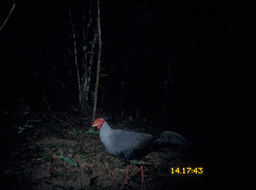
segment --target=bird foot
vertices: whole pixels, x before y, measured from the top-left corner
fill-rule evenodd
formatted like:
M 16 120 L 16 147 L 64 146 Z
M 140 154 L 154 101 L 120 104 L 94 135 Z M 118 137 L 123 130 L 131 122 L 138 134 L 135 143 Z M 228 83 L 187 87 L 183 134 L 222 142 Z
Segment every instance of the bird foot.
M 120 190 L 124 190 L 128 188 L 128 184 L 124 182 L 123 182 L 120 188 Z
M 122 182 L 122 185 L 127 185 L 128 184 L 126 180 L 125 182 Z

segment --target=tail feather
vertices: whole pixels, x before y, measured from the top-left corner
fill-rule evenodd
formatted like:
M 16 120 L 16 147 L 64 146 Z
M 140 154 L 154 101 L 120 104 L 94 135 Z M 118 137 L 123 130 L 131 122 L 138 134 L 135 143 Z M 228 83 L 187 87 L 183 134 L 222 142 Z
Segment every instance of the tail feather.
M 171 131 L 163 131 L 160 135 L 154 138 L 153 143 L 156 145 L 167 145 L 167 146 L 171 144 L 180 146 L 181 148 L 185 148 L 186 146 L 186 139 L 181 135 L 175 132 Z

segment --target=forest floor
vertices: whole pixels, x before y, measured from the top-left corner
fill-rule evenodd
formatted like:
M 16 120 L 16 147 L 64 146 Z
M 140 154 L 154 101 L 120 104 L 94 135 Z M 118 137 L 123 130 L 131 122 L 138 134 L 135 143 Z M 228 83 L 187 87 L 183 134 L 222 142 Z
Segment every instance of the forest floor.
M 45 190 L 62 190 L 121 189 L 128 189 L 132 190 L 141 188 L 141 179 L 140 168 L 137 164 L 132 164 L 129 172 L 128 185 L 122 185 L 125 177 L 125 165 L 117 158 L 107 153 L 99 137 L 98 132 L 91 129 L 91 116 L 83 116 L 79 114 L 59 113 L 54 114 L 44 113 L 39 113 L 22 117 L 18 122 L 12 123 L 13 131 L 7 135 L 14 138 L 8 141 L 11 145 L 4 153 L 6 159 L 1 159 L 1 178 L 2 182 L 8 189 Z M 190 166 L 191 160 L 187 159 L 183 151 L 176 148 L 172 149 L 168 148 L 161 148 L 159 151 L 148 154 L 144 160 L 147 164 L 144 168 L 144 172 L 145 182 L 144 189 L 186 189 L 188 187 L 204 188 L 203 176 L 192 176 L 171 175 L 171 167 L 181 167 Z M 109 122 L 113 128 L 119 128 L 153 133 L 152 132 L 156 123 L 145 119 L 134 119 L 130 117 L 124 120 Z

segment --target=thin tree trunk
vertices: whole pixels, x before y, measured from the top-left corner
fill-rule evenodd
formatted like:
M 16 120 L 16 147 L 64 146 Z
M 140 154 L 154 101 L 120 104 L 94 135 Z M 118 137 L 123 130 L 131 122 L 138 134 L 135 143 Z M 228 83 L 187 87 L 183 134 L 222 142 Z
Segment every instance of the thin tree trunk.
M 71 27 L 73 40 L 74 52 L 74 56 L 76 71 L 77 78 L 78 90 L 78 97 L 79 103 L 81 106 L 82 98 L 81 86 L 80 81 L 81 83 L 80 79 L 80 75 L 78 63 L 77 48 L 76 36 L 74 30 L 73 22 L 72 19 L 71 10 L 69 10 L 69 12 Z
M 97 67 L 96 82 L 95 86 L 94 99 L 93 112 L 92 121 L 94 121 L 96 116 L 97 103 L 98 89 L 99 83 L 100 67 L 101 58 L 102 48 L 102 43 L 101 32 L 100 15 L 100 7 L 99 0 L 97 2 L 97 9 L 98 13 L 97 17 L 98 33 L 98 54 Z
M 82 71 L 84 72 L 83 74 L 81 87 L 82 93 L 82 100 L 81 111 L 84 111 L 86 107 L 87 109 L 89 96 L 91 77 L 92 71 L 92 66 L 94 62 L 94 56 L 95 54 L 94 49 L 95 45 L 97 42 L 97 32 L 95 32 L 91 45 L 90 47 L 88 40 L 90 32 L 91 31 L 93 30 L 91 26 L 92 25 L 93 17 L 92 12 L 93 4 L 94 0 L 91 0 L 89 7 L 88 21 L 86 25 L 85 24 L 85 11 L 83 11 L 83 25 L 82 29 L 83 43 L 83 47 L 82 51 L 84 56 L 83 58 L 83 62 L 82 67 L 83 65 Z M 91 48 L 89 51 L 89 47 Z M 85 28 L 86 26 L 86 30 Z

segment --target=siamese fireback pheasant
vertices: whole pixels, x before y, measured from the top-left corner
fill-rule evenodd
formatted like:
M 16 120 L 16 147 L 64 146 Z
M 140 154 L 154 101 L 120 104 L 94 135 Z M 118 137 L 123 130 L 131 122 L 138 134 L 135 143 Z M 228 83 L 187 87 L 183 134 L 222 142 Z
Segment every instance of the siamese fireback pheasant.
M 152 136 L 154 135 L 139 132 L 129 131 L 118 129 L 112 129 L 108 123 L 102 118 L 94 120 L 92 126 L 97 128 L 100 132 L 100 138 L 106 149 L 109 153 L 117 157 L 122 160 L 127 161 L 135 159 L 141 159 L 147 154 L 148 154 L 157 148 L 163 145 L 175 144 L 185 148 L 185 140 L 182 136 L 175 132 L 169 131 L 162 132 L 159 136 Z M 141 165 L 141 177 L 142 189 L 144 182 L 143 169 L 143 165 Z M 127 179 L 129 168 L 129 164 L 127 164 L 126 171 L 126 175 L 124 184 L 127 184 Z

